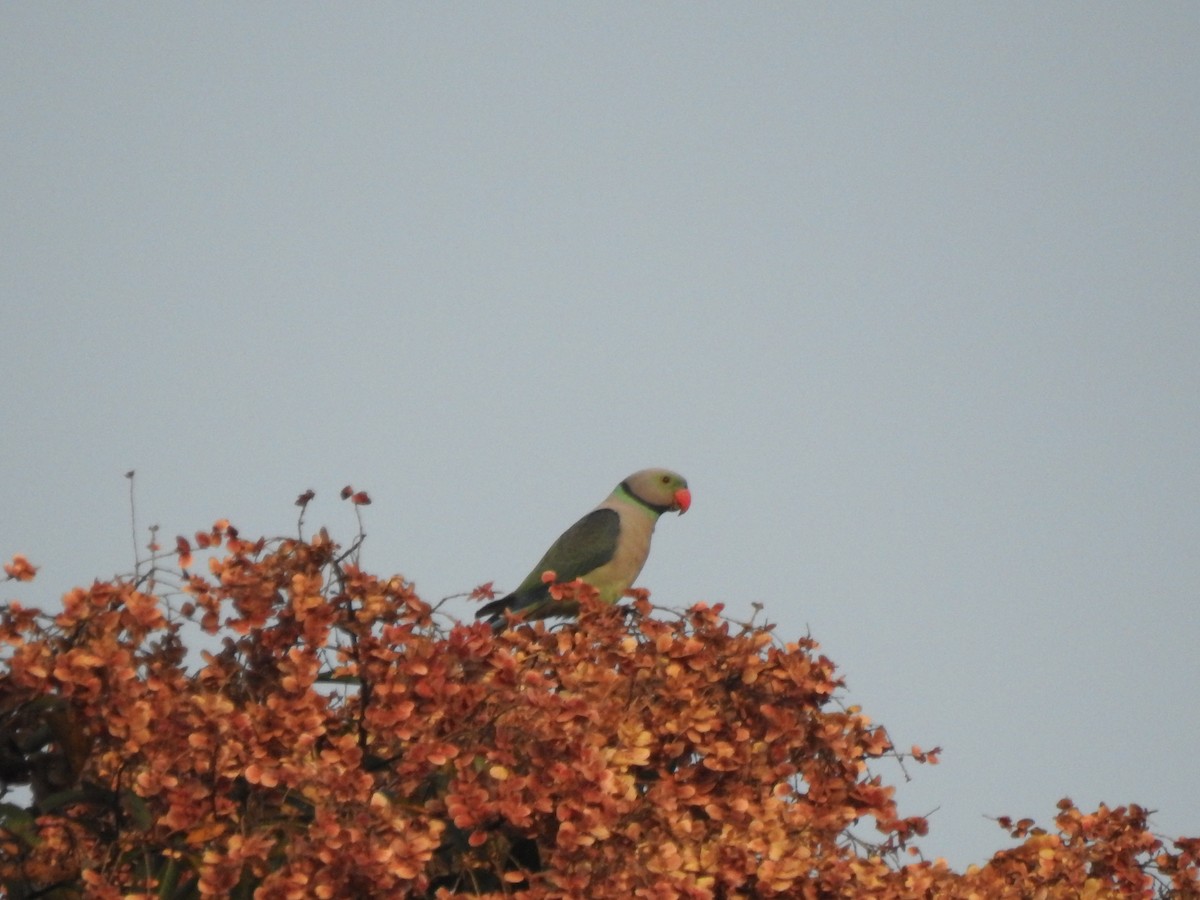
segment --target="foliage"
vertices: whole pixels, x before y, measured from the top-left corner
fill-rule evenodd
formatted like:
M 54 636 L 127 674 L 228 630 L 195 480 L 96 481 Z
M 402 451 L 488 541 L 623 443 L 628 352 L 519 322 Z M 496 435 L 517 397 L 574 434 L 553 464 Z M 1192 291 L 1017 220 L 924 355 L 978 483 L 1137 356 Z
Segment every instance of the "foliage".
M 55 617 L 11 602 L 0 608 L 0 886 L 10 898 L 456 896 L 607 897 L 1105 897 L 1200 896 L 1200 839 L 1166 842 L 1148 831 L 1145 810 L 1131 806 L 1084 813 L 1062 800 L 1053 831 L 1001 819 L 1019 844 L 962 873 L 920 857 L 911 842 L 927 830 L 925 819 L 899 816 L 890 787 L 868 767 L 872 760 L 897 755 L 885 731 L 840 701 L 836 670 L 811 639 L 780 644 L 769 627 L 734 623 L 704 604 L 661 619 L 639 591 L 630 610 L 599 605 L 580 584 L 568 588 L 583 605 L 579 624 L 515 626 L 496 633 L 485 624 L 444 623 L 403 578 L 371 576 L 327 537 L 248 541 L 225 522 L 175 545 L 177 575 L 169 586 L 165 570 L 71 590 Z M 210 634 L 212 649 L 191 660 L 183 637 Z M 34 567 L 18 556 L 5 568 L 12 581 L 33 578 Z M 28 803 L 3 802 L 17 784 L 27 784 Z M 936 753 L 912 748 L 911 761 L 936 763 Z M 207 574 L 197 574 L 193 546 L 207 555 Z M 873 826 L 878 837 L 866 843 L 856 822 Z

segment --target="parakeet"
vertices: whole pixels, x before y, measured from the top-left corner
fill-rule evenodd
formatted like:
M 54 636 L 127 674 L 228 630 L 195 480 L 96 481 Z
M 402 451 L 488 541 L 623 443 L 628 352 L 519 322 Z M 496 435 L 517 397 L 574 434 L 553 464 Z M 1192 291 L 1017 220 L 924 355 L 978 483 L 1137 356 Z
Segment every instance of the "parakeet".
M 483 605 L 476 614 L 477 618 L 487 618 L 496 627 L 504 626 L 504 612 L 522 613 L 527 619 L 576 614 L 578 604 L 551 598 L 549 584 L 543 581 L 543 573 L 553 570 L 556 583 L 566 583 L 578 578 L 595 588 L 605 603 L 616 603 L 638 576 L 648 556 L 652 534 L 660 514 L 673 511 L 682 514 L 691 506 L 691 495 L 685 478 L 667 469 L 647 469 L 635 473 L 623 480 L 603 502 L 568 529 L 555 541 L 525 579 L 512 593 Z

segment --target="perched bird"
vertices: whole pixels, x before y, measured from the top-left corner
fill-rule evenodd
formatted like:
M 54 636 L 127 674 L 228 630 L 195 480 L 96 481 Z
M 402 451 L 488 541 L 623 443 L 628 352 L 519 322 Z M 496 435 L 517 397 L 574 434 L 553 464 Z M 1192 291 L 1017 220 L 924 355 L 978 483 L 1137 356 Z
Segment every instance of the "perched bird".
M 616 603 L 639 574 L 648 556 L 652 534 L 659 516 L 666 512 L 686 513 L 691 503 L 691 495 L 684 477 L 665 469 L 646 469 L 633 474 L 620 483 L 606 499 L 562 534 L 552 545 L 525 579 L 512 593 L 483 605 L 476 614 L 477 618 L 487 618 L 496 627 L 503 627 L 506 612 L 521 613 L 529 619 L 576 614 L 578 603 L 557 601 L 550 596 L 550 584 L 543 580 L 543 573 L 553 571 L 555 583 L 565 583 L 580 579 L 598 590 L 601 601 Z

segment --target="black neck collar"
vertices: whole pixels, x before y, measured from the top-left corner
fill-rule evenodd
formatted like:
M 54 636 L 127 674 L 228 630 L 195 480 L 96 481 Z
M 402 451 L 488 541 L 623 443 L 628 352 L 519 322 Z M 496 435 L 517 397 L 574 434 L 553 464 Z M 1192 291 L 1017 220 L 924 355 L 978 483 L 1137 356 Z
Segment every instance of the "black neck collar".
M 624 493 L 634 501 L 657 515 L 661 515 L 672 510 L 674 506 L 668 505 L 659 505 L 648 502 L 634 492 L 627 481 L 622 481 L 620 486 Z

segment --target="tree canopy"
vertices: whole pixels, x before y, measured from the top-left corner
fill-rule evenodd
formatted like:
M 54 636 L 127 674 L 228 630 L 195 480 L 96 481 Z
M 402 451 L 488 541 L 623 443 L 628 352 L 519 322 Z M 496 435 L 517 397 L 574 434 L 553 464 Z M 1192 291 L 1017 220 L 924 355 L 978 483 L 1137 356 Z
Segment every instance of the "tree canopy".
M 561 588 L 582 606 L 578 622 L 492 627 L 455 622 L 421 599 L 402 576 L 375 576 L 357 565 L 357 541 L 344 551 L 323 531 L 308 539 L 247 540 L 224 521 L 159 555 L 153 569 L 68 591 L 54 616 L 10 600 L 0 610 L 0 886 L 12 898 L 366 897 L 815 898 L 1200 897 L 1200 839 L 1157 837 L 1138 805 L 1083 811 L 1064 798 L 1049 824 L 1000 819 L 1017 844 L 962 872 L 923 857 L 915 842 L 929 830 L 925 818 L 900 815 L 879 763 L 890 756 L 902 766 L 937 762 L 937 751 L 894 748 L 886 730 L 846 701 L 837 669 L 810 637 L 782 641 L 769 625 L 733 622 L 716 605 L 674 612 L 653 608 L 643 590 L 625 607 L 604 606 L 580 583 Z M 34 566 L 19 555 L 4 567 L 10 582 L 32 579 Z

